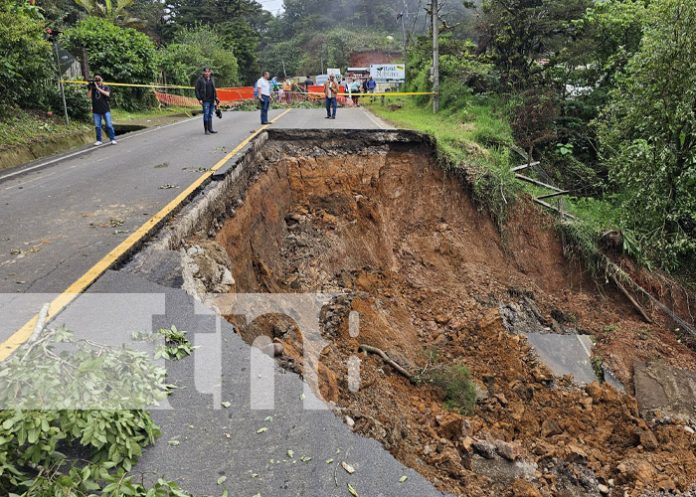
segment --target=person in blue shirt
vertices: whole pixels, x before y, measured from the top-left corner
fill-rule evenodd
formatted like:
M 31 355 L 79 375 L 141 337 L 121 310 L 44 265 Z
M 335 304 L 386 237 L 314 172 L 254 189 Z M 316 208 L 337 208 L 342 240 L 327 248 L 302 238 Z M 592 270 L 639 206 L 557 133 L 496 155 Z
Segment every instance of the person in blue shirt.
M 371 77 L 370 77 L 367 82 L 366 84 L 367 90 L 370 93 L 374 93 L 377 85 L 376 81 Z

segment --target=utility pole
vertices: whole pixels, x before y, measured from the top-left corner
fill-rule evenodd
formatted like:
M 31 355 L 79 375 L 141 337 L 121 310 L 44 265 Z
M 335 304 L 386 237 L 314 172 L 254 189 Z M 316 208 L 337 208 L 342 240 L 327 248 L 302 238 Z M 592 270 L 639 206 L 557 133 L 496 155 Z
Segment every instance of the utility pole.
M 439 81 L 439 35 L 438 0 L 431 0 L 431 17 L 432 23 L 433 45 L 432 75 L 433 105 L 433 112 L 436 113 L 439 111 L 439 90 L 440 86 Z
M 63 106 L 64 116 L 65 121 L 67 126 L 70 124 L 65 95 L 64 89 L 64 85 L 62 80 L 62 76 L 60 68 L 60 61 L 57 43 L 55 39 L 52 40 L 56 62 L 56 66 L 57 76 L 61 97 Z
M 406 2 L 406 0 L 404 0 L 403 4 L 403 9 L 399 15 L 398 13 L 397 19 L 399 19 L 400 17 L 402 30 L 403 45 L 404 59 L 404 63 L 406 63 L 407 53 L 407 41 L 405 25 L 405 16 L 407 15 L 408 9 Z

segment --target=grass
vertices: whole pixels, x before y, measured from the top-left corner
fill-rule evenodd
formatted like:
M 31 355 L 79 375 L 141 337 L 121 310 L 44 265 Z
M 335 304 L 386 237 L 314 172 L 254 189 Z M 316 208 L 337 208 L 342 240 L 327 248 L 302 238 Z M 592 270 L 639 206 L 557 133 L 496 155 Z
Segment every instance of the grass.
M 14 115 L 0 119 L 0 151 L 13 148 L 24 146 L 65 136 L 83 133 L 92 129 L 88 123 L 72 121 L 70 125 L 66 125 L 60 116 L 47 117 L 45 113 L 35 113 L 24 111 L 19 111 Z
M 505 106 L 495 98 L 470 96 L 459 99 L 457 110 L 444 110 L 434 115 L 429 105 L 420 105 L 412 99 L 387 99 L 384 104 L 377 102 L 365 103 L 375 114 L 399 127 L 417 130 L 431 135 L 436 139 L 439 152 L 443 155 L 451 167 L 466 169 L 472 182 L 474 197 L 478 204 L 490 212 L 502 230 L 508 209 L 520 194 L 535 196 L 550 193 L 547 189 L 517 180 L 510 168 L 523 160 L 512 152 L 514 144 Z M 624 251 L 640 263 L 647 264 L 635 237 L 621 222 L 620 199 L 607 196 L 603 198 L 573 197 L 561 197 L 563 208 L 576 217 L 578 222 L 559 222 L 559 230 L 568 256 L 577 256 L 587 264 L 592 274 L 599 276 L 602 269 L 602 260 L 599 256 L 598 241 L 602 233 L 611 230 L 621 230 L 624 238 Z
M 464 415 L 473 415 L 476 403 L 476 390 L 471 378 L 468 368 L 462 365 L 449 365 L 439 368 L 435 368 L 429 373 L 428 378 L 429 382 L 439 388 L 443 393 L 445 406 L 450 410 L 457 411 Z
M 135 112 L 117 108 L 112 109 L 112 117 L 115 122 L 124 123 L 162 117 L 166 117 L 185 114 L 186 115 L 191 115 L 191 108 L 173 106 L 169 107 L 163 107 L 159 108 L 153 108 Z

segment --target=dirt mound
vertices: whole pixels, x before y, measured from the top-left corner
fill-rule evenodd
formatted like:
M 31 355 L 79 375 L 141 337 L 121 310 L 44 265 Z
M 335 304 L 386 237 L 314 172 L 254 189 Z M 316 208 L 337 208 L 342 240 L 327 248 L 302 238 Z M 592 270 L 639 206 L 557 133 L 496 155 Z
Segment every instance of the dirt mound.
M 589 333 L 597 337 L 597 352 L 629 387 L 634 361 L 661 358 L 667 363 L 696 371 L 696 355 L 678 340 L 663 322 L 646 326 L 619 294 L 602 293 L 579 267 L 567 260 L 548 218 L 523 201 L 515 208 L 503 240 L 491 221 L 473 205 L 466 187 L 456 175 L 448 175 L 435 164 L 428 149 L 394 145 L 347 155 L 307 148 L 268 164 L 247 190 L 244 201 L 215 236 L 230 257 L 235 292 L 335 292 L 340 294 L 323 313 L 323 337 L 329 344 L 322 353 L 319 371 L 321 394 L 354 423 L 354 430 L 377 439 L 401 461 L 426 475 L 441 489 L 457 495 L 640 495 L 644 489 L 685 490 L 696 484 L 696 437 L 679 422 L 654 422 L 651 426 L 640 417 L 635 400 L 605 385 L 574 386 L 569 378 L 554 378 L 531 351 L 524 337 L 506 330 L 499 309 L 533 308 L 538 323 L 549 331 Z M 442 391 L 425 380 L 432 369 L 466 364 L 477 387 L 474 413 L 466 416 L 444 408 Z M 238 328 L 248 342 L 261 334 L 269 335 L 280 345 L 274 351 L 288 367 L 302 372 L 302 332 L 280 318 L 268 317 Z M 415 383 L 402 376 L 377 355 L 359 352 L 361 343 L 379 348 L 413 375 Z M 352 357 L 360 358 L 360 386 L 350 385 L 348 365 Z M 348 315 L 352 310 L 359 313 L 359 334 L 350 333 Z M 191 246 L 203 246 L 211 241 L 193 239 Z

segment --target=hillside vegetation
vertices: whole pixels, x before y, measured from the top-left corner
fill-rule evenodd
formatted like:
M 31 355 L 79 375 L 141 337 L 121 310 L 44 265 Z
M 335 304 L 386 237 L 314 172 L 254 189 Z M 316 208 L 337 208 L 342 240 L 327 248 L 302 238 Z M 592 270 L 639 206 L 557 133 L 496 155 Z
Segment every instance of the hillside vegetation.
M 684 281 L 693 283 L 696 272 L 696 108 L 696 44 L 692 34 L 696 20 L 696 4 L 685 0 L 533 1 L 488 0 L 483 3 L 474 34 L 445 29 L 440 43 L 441 111 L 439 119 L 431 118 L 428 99 L 375 107 L 375 111 L 399 124 L 426 130 L 439 137 L 443 150 L 461 164 L 476 165 L 490 187 L 485 202 L 499 216 L 521 188 L 505 171 L 530 159 L 541 163 L 524 173 L 568 191 L 563 207 L 581 218 L 572 226 L 573 237 L 584 253 L 594 252 L 600 237 L 609 230 L 619 232 L 619 249 L 647 266 L 663 268 Z M 408 90 L 430 90 L 431 39 L 424 35 L 408 46 Z M 534 187 L 524 188 L 533 193 L 545 193 Z M 482 146 L 487 153 L 471 153 Z

